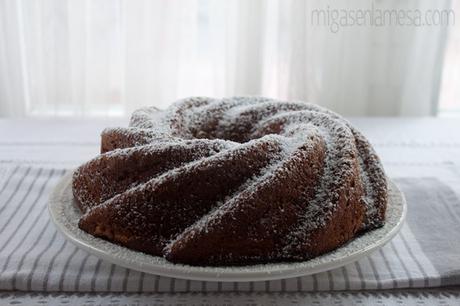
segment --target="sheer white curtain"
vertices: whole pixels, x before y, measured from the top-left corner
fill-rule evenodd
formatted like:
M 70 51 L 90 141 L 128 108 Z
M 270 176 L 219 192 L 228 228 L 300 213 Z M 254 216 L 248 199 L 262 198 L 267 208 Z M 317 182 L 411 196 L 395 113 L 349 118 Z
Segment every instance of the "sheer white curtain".
M 0 116 L 43 115 L 123 115 L 140 106 L 149 105 L 164 107 L 179 98 L 194 95 L 224 96 L 237 95 L 262 95 L 286 99 L 296 99 L 318 103 L 346 115 L 430 115 L 434 113 L 437 99 L 446 27 L 385 26 L 381 27 L 360 26 L 342 27 L 337 31 L 332 31 L 330 26 L 313 24 L 311 15 L 314 10 L 328 10 L 334 4 L 340 9 L 367 9 L 371 4 L 383 9 L 436 9 L 449 8 L 449 0 L 434 2 L 429 0 L 411 1 L 341 1 L 340 5 L 317 0 L 311 1 L 287 0 L 221 0 L 130 0 L 46 0 L 42 1 L 12 0 L 0 0 Z

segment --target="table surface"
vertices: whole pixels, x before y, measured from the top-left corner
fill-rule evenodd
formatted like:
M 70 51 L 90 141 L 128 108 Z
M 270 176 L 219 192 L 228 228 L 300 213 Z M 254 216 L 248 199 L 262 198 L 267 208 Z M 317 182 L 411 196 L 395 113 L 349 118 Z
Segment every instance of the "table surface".
M 439 119 L 433 118 L 350 118 L 351 122 L 368 137 L 382 160 L 387 174 L 391 177 L 436 177 L 451 187 L 456 193 L 460 195 L 460 119 L 448 118 Z M 125 117 L 118 119 L 0 119 L 0 164 L 21 163 L 39 164 L 44 167 L 58 166 L 71 169 L 99 153 L 99 134 L 105 127 L 116 126 L 126 126 L 128 121 Z M 1 293 L 0 297 L 9 301 L 37 301 L 41 300 L 54 301 L 58 305 L 61 298 L 70 299 L 94 300 L 102 304 L 113 303 L 114 296 L 100 295 L 96 298 L 88 295 L 43 295 L 6 292 Z M 448 288 L 449 289 L 429 290 L 421 296 L 413 289 L 409 295 L 403 292 L 400 298 L 406 298 L 413 293 L 414 301 L 418 299 L 418 305 L 438 303 L 443 299 L 448 299 L 447 305 L 459 298 L 458 289 Z M 234 305 L 252 300 L 257 301 L 257 296 L 226 296 L 226 299 L 233 299 Z M 359 293 L 342 293 L 343 298 L 353 302 L 369 298 Z M 302 302 L 309 302 L 322 297 L 312 294 L 295 295 L 295 300 Z M 155 298 L 178 304 L 182 303 L 185 297 L 173 296 L 156 296 Z M 393 292 L 386 296 L 379 292 L 374 294 L 374 298 L 386 299 L 383 304 L 390 304 L 392 293 L 395 301 L 399 292 Z M 196 304 L 203 303 L 203 299 L 208 301 L 216 301 L 213 297 L 194 295 L 193 299 Z M 140 303 L 146 299 L 152 301 L 152 297 L 133 296 L 125 295 L 123 301 L 134 299 Z M 341 293 L 322 294 L 324 299 L 337 300 Z M 283 297 L 264 296 L 259 295 L 259 300 L 269 301 Z
M 431 176 L 438 173 L 438 167 L 458 167 L 460 163 L 460 118 L 445 118 L 441 119 L 431 118 L 349 118 L 351 122 L 366 135 L 383 161 L 387 174 L 392 177 L 404 176 L 408 170 L 412 176 Z M 2 148 L 0 159 L 3 163 L 23 161 L 45 164 L 59 164 L 66 167 L 74 167 L 98 154 L 99 150 L 100 132 L 106 127 L 127 125 L 128 118 L 114 119 L 0 119 L 0 144 Z M 49 153 L 53 153 L 52 159 Z

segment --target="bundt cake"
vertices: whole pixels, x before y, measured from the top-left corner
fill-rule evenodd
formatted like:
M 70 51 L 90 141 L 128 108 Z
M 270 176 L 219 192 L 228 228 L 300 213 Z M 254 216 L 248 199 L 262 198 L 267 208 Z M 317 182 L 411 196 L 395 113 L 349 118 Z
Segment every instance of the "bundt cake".
M 237 97 L 221 99 L 194 97 L 177 102 L 164 111 L 151 107 L 134 111 L 128 128 L 109 128 L 102 132 L 101 155 L 81 166 L 75 171 L 72 184 L 74 196 L 83 214 L 79 222 L 79 227 L 90 234 L 152 255 L 164 257 L 171 262 L 193 265 L 243 265 L 284 261 L 303 261 L 335 249 L 361 233 L 383 225 L 387 200 L 387 181 L 379 159 L 366 139 L 345 120 L 335 113 L 315 105 L 301 102 L 286 102 L 256 97 Z

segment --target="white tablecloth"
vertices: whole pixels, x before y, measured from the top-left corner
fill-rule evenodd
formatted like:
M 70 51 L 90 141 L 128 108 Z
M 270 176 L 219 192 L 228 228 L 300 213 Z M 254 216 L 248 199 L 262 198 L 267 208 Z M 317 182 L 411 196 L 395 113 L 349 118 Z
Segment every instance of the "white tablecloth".
M 393 178 L 406 178 L 406 184 L 408 178 L 428 178 L 440 183 L 451 189 L 458 196 L 460 192 L 460 124 L 459 120 L 413 119 L 364 119 L 356 118 L 351 121 L 368 136 L 382 159 L 388 175 Z M 43 168 L 42 174 L 51 169 L 70 169 L 97 154 L 99 143 L 99 132 L 106 126 L 126 125 L 127 120 L 53 120 L 0 120 L 0 162 L 4 169 L 11 168 L 20 163 L 25 171 L 26 167 L 31 166 L 32 171 L 39 172 L 35 169 Z M 346 292 L 341 295 L 337 293 L 324 293 L 323 299 L 345 299 L 382 297 L 381 292 L 368 295 Z M 443 298 L 453 299 L 457 296 L 455 291 L 449 289 L 442 294 L 428 290 L 424 295 L 418 296 L 432 299 Z M 19 302 L 32 298 L 42 299 L 47 297 L 35 295 L 29 296 L 10 292 L 4 294 L 3 298 Z M 249 298 L 257 302 L 267 298 L 260 295 L 252 296 L 230 296 L 227 292 L 226 298 L 238 298 L 241 303 L 247 303 Z M 296 299 L 312 302 L 311 298 L 322 298 L 313 293 L 301 295 L 297 294 Z M 217 296 L 204 296 L 194 295 L 195 304 L 201 300 L 216 301 Z M 135 297 L 124 294 L 118 297 L 120 302 L 136 299 L 142 301 L 143 296 Z M 415 261 L 413 274 L 418 269 L 421 274 L 423 270 Z M 117 297 L 99 296 L 104 302 Z M 172 303 L 171 297 L 164 296 L 159 298 Z M 73 298 L 92 299 L 86 296 L 73 295 Z M 59 301 L 60 296 L 49 296 L 50 300 Z M 174 299 L 180 303 L 184 297 L 175 296 Z M 378 289 L 378 281 L 375 288 L 363 286 L 367 289 Z M 431 286 L 442 285 L 441 281 Z M 72 298 L 71 294 L 62 298 Z

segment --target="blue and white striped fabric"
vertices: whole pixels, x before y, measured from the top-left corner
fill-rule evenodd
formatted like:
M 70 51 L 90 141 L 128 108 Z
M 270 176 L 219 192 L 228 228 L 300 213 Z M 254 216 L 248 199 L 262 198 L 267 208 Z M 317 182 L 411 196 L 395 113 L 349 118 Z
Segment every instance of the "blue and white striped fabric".
M 407 221 L 402 230 L 390 243 L 372 255 L 359 261 L 335 270 L 310 276 L 277 281 L 236 283 L 206 282 L 181 280 L 151 275 L 123 268 L 109 263 L 78 249 L 59 234 L 50 220 L 46 207 L 49 193 L 60 178 L 68 170 L 43 168 L 25 165 L 18 166 L 2 164 L 0 168 L 0 290 L 13 290 L 51 292 L 58 291 L 81 292 L 184 292 L 249 291 L 276 292 L 380 289 L 436 287 L 450 285 L 460 285 L 460 200 L 451 189 L 435 178 L 409 178 L 395 180 L 407 197 L 409 209 Z

